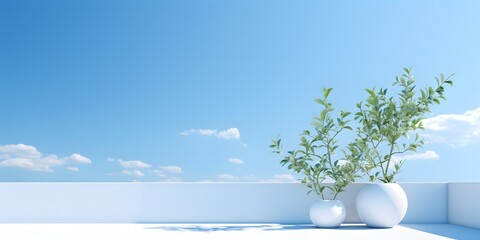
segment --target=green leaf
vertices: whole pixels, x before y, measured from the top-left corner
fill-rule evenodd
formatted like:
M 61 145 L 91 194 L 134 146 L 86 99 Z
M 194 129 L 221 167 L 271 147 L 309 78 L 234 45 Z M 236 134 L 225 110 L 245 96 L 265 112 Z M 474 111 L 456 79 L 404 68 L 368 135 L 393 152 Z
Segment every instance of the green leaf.
M 374 91 L 375 90 L 365 89 L 365 91 L 367 91 L 370 95 L 372 97 L 376 97 L 376 95 Z
M 403 161 L 397 162 L 391 162 L 391 156 L 395 154 L 415 151 L 423 146 L 424 142 L 418 135 L 418 129 L 423 130 L 422 121 L 432 105 L 437 104 L 444 100 L 445 86 L 452 84 L 451 75 L 446 78 L 441 74 L 437 79 L 437 85 L 418 90 L 413 76 L 410 69 L 404 68 L 404 73 L 400 76 L 395 77 L 393 85 L 397 85 L 393 91 L 383 87 L 377 91 L 375 87 L 365 90 L 368 94 L 363 101 L 356 104 L 357 110 L 353 115 L 353 120 L 349 118 L 351 113 L 340 111 L 335 115 L 333 104 L 326 101 L 333 88 L 323 88 L 323 99 L 314 99 L 325 107 L 313 120 L 314 130 L 304 130 L 300 139 L 300 149 L 291 151 L 280 161 L 282 165 L 303 176 L 302 183 L 306 184 L 309 190 L 323 196 L 323 192 L 327 187 L 334 196 L 344 191 L 346 186 L 360 177 L 364 177 L 371 181 L 394 182 L 396 174 L 400 171 Z M 345 130 L 354 131 L 356 135 L 350 143 L 344 145 L 336 138 L 344 139 Z M 278 151 L 281 147 L 280 141 L 272 141 L 270 147 Z M 334 180 L 333 185 L 324 185 L 325 178 Z M 408 138 L 411 132 L 415 132 L 415 139 Z M 353 129 L 351 121 L 355 121 L 356 125 Z M 340 152 L 344 156 L 337 156 L 336 151 Z M 345 164 L 339 165 L 340 160 L 345 161 Z
M 326 104 L 324 100 L 317 98 L 315 99 L 314 100 L 314 101 L 322 105 L 325 105 Z
M 343 112 L 342 110 L 341 115 L 341 117 L 344 118 L 348 117 L 351 113 L 352 112 Z
M 331 108 L 327 108 L 323 110 L 322 111 L 320 115 L 321 122 L 322 121 L 324 121 L 326 117 L 326 115 L 330 112 L 334 110 Z
M 327 88 L 329 89 L 325 88 L 323 90 L 324 94 L 324 98 L 327 99 L 330 93 L 333 89 L 334 88 Z

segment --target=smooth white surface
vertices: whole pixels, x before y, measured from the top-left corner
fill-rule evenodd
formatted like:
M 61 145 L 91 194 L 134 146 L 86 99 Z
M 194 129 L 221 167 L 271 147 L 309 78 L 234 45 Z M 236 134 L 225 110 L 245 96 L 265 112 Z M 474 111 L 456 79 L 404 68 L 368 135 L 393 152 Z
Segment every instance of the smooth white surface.
M 472 227 L 480 229 L 480 183 L 450 183 L 448 187 L 449 191 L 448 197 L 449 205 L 448 211 L 449 215 L 449 223 L 470 227 Z
M 400 183 L 408 198 L 408 209 L 402 223 L 448 223 L 448 187 L 447 183 Z
M 313 224 L 318 227 L 328 228 L 332 228 L 340 226 L 343 222 L 346 215 L 346 211 L 345 207 L 341 201 L 337 200 L 316 200 L 312 205 L 309 212 L 310 218 Z
M 266 240 L 270 239 L 279 240 L 371 240 L 407 240 L 444 240 L 448 239 L 479 240 L 480 230 L 445 224 L 409 224 L 387 229 L 374 229 L 359 225 L 343 225 L 339 228 L 331 229 L 316 228 L 312 225 L 252 224 L 0 224 L 0 239 L 5 240 L 94 240 L 157 240 L 161 239 L 176 240 L 231 240 L 235 239 L 244 240 Z
M 216 222 L 281 222 L 304 223 L 309 222 L 308 213 L 311 202 L 306 195 L 306 190 L 303 185 L 297 184 L 222 183 L 1 183 L 0 191 L 0 222 L 25 222 L 83 222 L 87 223 L 96 222 L 129 223 L 150 222 L 197 222 L 201 223 Z
M 380 227 L 378 228 L 392 227 L 398 225 L 406 214 L 408 206 L 408 202 L 406 194 L 400 185 L 395 183 L 378 183 L 374 184 L 366 184 L 358 194 L 357 196 L 356 203 L 357 212 L 361 220 L 369 227 Z
M 312 194 L 306 195 L 307 189 L 301 183 L 0 183 L 0 223 L 58 223 L 144 223 L 148 222 L 171 223 L 194 222 L 198 223 L 241 222 L 310 223 L 309 210 L 312 203 L 319 198 Z M 409 209 L 402 223 L 447 223 L 447 183 L 402 183 L 409 200 Z M 344 222 L 360 222 L 355 209 L 355 199 L 363 184 L 351 184 L 338 198 L 345 205 L 347 214 Z

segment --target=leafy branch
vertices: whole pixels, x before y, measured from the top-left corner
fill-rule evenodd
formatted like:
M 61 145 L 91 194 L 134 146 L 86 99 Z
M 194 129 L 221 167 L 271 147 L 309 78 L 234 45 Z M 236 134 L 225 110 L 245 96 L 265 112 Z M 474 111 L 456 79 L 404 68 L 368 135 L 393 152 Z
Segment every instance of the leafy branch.
M 346 186 L 357 178 L 357 159 L 350 156 L 340 159 L 334 158 L 339 145 L 336 139 L 343 131 L 347 130 L 352 131 L 347 118 L 351 113 L 340 111 L 336 117 L 332 117 L 334 109 L 328 98 L 332 88 L 327 89 L 323 88 L 323 99 L 315 99 L 316 102 L 322 105 L 323 109 L 319 115 L 314 117 L 314 122 L 311 124 L 316 128 L 312 131 L 308 130 L 304 130 L 301 135 L 300 142 L 300 149 L 288 151 L 284 157 L 280 162 L 281 166 L 285 166 L 297 173 L 303 174 L 302 182 L 310 189 L 308 193 L 314 192 L 325 200 L 324 190 L 329 188 L 334 200 L 337 195 L 345 190 Z M 272 148 L 274 153 L 282 154 L 281 138 L 273 140 L 269 148 Z M 328 180 L 333 180 L 334 182 L 332 186 L 324 184 Z
M 368 177 L 371 182 L 377 179 L 385 183 L 395 182 L 394 178 L 403 164 L 403 160 L 394 161 L 395 155 L 405 153 L 411 151 L 416 151 L 424 145 L 424 140 L 416 133 L 413 139 L 409 139 L 409 134 L 419 130 L 423 130 L 422 121 L 426 113 L 430 112 L 430 106 L 434 104 L 440 104 L 441 100 L 445 100 L 444 93 L 445 85 L 453 85 L 451 79 L 453 75 L 445 77 L 443 74 L 436 78 L 437 85 L 434 87 L 428 86 L 417 92 L 414 78 L 410 69 L 404 68 L 404 74 L 396 78 L 393 85 L 399 87 L 400 91 L 395 96 L 387 96 L 388 89 L 379 88 L 378 92 L 375 88 L 370 89 L 366 89 L 368 96 L 366 100 L 357 104 L 358 111 L 353 118 L 361 124 L 357 129 L 357 138 L 349 147 L 350 150 L 359 154 L 363 162 L 361 169 Z

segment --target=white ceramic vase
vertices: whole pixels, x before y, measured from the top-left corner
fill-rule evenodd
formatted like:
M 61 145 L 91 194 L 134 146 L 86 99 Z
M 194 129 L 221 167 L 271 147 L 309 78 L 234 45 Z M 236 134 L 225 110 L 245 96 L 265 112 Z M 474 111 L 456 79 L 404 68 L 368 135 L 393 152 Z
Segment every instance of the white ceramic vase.
M 340 226 L 343 222 L 345 218 L 346 214 L 345 207 L 340 200 L 316 200 L 312 205 L 310 209 L 310 218 L 312 222 L 316 227 L 327 228 L 335 228 Z
M 398 225 L 405 216 L 408 206 L 408 202 L 406 194 L 400 185 L 395 183 L 373 183 L 364 185 L 358 194 L 356 200 L 356 206 L 357 212 L 360 218 L 368 227 L 385 228 L 390 228 Z

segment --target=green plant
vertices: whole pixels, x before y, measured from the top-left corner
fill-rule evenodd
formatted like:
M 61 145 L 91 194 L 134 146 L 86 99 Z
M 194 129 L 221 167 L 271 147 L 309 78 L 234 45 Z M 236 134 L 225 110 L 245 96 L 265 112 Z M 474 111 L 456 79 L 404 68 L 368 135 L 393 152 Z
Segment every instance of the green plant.
M 323 88 L 323 99 L 315 99 L 315 101 L 324 107 L 319 116 L 314 117 L 314 122 L 311 124 L 315 127 L 314 131 L 304 130 L 301 135 L 300 144 L 301 149 L 288 151 L 284 157 L 280 162 L 282 166 L 286 165 L 295 172 L 303 174 L 302 182 L 310 189 L 308 193 L 314 192 L 325 200 L 324 192 L 326 188 L 330 190 L 334 200 L 339 193 L 344 191 L 346 186 L 355 180 L 357 169 L 356 165 L 352 158 L 348 157 L 344 159 L 336 158 L 335 154 L 339 146 L 336 139 L 340 133 L 346 130 L 352 130 L 347 119 L 351 113 L 340 111 L 335 119 L 332 115 L 334 109 L 332 105 L 328 100 L 328 96 L 332 90 Z M 274 149 L 273 153 L 282 154 L 281 139 L 272 140 L 270 148 Z M 333 181 L 333 185 L 328 185 L 324 183 L 327 181 Z
M 426 113 L 430 112 L 430 106 L 433 104 L 439 104 L 441 100 L 445 100 L 444 93 L 444 86 L 454 84 L 450 79 L 453 75 L 446 77 L 443 74 L 436 78 L 437 84 L 436 88 L 428 86 L 417 92 L 414 78 L 409 69 L 404 68 L 404 73 L 393 82 L 393 86 L 397 86 L 401 89 L 393 96 L 387 96 L 387 89 L 380 88 L 377 92 L 374 88 L 370 89 L 366 89 L 368 96 L 366 100 L 357 104 L 358 111 L 355 115 L 354 119 L 358 121 L 360 125 L 357 129 L 357 137 L 355 141 L 349 145 L 350 152 L 358 157 L 362 159 L 361 169 L 368 177 L 372 182 L 377 179 L 385 183 L 395 182 L 395 176 L 399 171 L 405 160 L 394 161 L 394 155 L 405 153 L 409 151 L 415 151 L 419 148 L 423 147 L 425 141 L 419 135 L 417 130 L 423 130 L 422 121 Z M 414 137 L 410 138 L 409 134 L 415 133 Z

